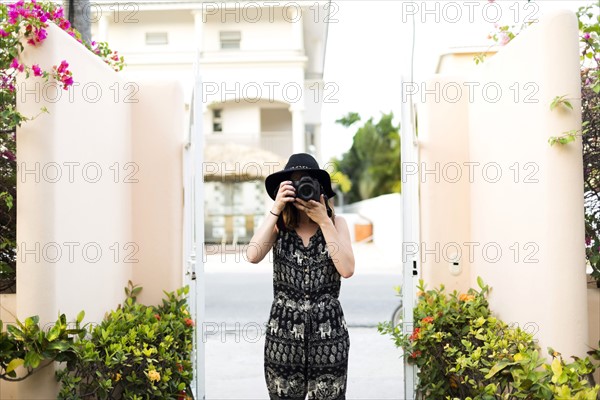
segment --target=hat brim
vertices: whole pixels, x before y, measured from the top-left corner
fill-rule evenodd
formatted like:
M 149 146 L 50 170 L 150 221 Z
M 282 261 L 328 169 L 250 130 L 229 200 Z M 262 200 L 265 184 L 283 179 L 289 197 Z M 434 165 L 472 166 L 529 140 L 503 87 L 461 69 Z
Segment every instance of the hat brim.
M 265 187 L 268 194 L 271 199 L 275 200 L 280 185 L 284 180 L 288 180 L 293 173 L 298 171 L 302 172 L 306 172 L 311 176 L 319 181 L 322 185 L 324 190 L 324 194 L 329 198 L 333 197 L 337 194 L 332 189 L 330 176 L 327 171 L 320 169 L 294 168 L 289 169 L 276 172 L 266 177 L 265 182 Z

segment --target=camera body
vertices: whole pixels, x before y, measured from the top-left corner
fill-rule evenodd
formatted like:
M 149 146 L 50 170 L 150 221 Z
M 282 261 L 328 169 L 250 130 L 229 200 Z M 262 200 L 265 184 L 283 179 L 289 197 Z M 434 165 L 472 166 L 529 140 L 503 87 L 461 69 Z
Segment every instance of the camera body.
M 296 197 L 297 197 L 305 201 L 314 200 L 319 202 L 321 193 L 320 188 L 321 186 L 319 181 L 309 176 L 303 176 L 299 181 L 293 181 L 293 186 L 296 191 Z

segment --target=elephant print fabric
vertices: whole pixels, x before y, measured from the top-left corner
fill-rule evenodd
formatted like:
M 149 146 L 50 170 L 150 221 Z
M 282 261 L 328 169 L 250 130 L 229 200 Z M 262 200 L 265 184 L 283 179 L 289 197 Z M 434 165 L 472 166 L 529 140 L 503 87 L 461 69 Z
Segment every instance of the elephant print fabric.
M 334 265 L 321 229 L 319 227 L 305 248 L 302 238 L 293 230 L 279 230 L 273 249 L 273 276 L 274 298 L 266 325 L 264 352 L 264 372 L 270 400 L 294 400 L 298 399 L 321 400 L 346 400 L 348 360 L 350 344 L 349 334 L 341 304 L 338 299 L 341 285 L 341 277 Z

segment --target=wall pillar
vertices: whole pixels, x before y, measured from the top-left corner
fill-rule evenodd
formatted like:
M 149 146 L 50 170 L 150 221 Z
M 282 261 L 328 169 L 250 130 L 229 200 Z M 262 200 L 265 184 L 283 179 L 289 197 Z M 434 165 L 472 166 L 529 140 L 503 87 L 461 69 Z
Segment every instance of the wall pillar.
M 303 110 L 297 106 L 292 106 L 290 110 L 292 114 L 292 148 L 294 153 L 306 152 L 305 130 L 304 121 L 304 110 Z

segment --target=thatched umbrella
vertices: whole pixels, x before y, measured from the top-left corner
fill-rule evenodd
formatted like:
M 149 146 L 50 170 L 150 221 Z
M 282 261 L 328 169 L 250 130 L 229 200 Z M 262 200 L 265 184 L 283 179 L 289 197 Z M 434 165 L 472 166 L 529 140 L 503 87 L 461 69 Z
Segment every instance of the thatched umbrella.
M 231 143 L 223 144 L 211 144 L 205 146 L 204 155 L 204 164 L 202 169 L 204 177 L 204 181 L 221 182 L 241 182 L 257 180 L 264 180 L 266 176 L 283 168 L 286 162 L 280 156 L 268 151 L 253 147 Z

